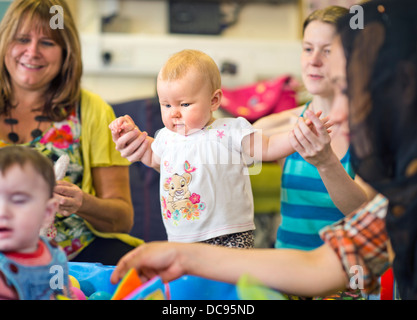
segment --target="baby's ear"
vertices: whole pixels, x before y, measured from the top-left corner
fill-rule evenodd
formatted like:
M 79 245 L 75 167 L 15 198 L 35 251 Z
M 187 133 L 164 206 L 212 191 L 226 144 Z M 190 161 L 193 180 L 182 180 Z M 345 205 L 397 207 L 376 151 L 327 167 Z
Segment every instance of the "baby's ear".
M 217 110 L 220 107 L 222 98 L 223 97 L 223 93 L 221 89 L 217 89 L 213 94 L 211 100 L 211 110 L 212 112 Z
M 46 228 L 50 226 L 54 221 L 55 216 L 58 210 L 58 206 L 59 206 L 57 199 L 54 197 L 49 199 L 46 206 L 44 220 L 42 226 L 42 228 Z

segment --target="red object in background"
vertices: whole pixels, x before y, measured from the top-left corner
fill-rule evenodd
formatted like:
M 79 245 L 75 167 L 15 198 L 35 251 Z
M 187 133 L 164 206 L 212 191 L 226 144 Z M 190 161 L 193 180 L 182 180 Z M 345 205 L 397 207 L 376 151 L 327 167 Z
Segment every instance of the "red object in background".
M 283 76 L 275 79 L 263 81 L 253 84 L 232 89 L 222 88 L 223 93 L 223 97 L 221 106 L 224 110 L 237 117 L 245 117 L 248 121 L 253 122 L 260 118 L 270 114 L 279 112 L 297 107 L 296 95 L 295 88 L 297 84 L 295 80 L 290 76 Z
M 389 268 L 381 277 L 381 288 L 380 299 L 383 300 L 393 300 L 394 286 L 394 278 L 392 268 Z

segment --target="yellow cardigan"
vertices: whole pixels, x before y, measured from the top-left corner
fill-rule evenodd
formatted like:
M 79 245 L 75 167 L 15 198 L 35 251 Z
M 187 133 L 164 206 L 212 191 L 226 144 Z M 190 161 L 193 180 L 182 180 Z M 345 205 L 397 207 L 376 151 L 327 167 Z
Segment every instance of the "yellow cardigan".
M 91 173 L 91 169 L 95 167 L 118 166 L 129 166 L 130 162 L 121 156 L 119 152 L 115 148 L 108 125 L 115 119 L 115 114 L 111 106 L 103 100 L 100 96 L 83 89 L 81 92 L 81 143 L 83 158 L 83 170 L 82 190 L 87 193 L 95 195 Z M 106 233 L 100 232 L 94 229 L 91 224 L 84 220 L 86 224 L 89 228 L 96 236 L 104 238 L 117 238 L 133 246 L 137 246 L 144 243 L 144 241 L 124 233 Z

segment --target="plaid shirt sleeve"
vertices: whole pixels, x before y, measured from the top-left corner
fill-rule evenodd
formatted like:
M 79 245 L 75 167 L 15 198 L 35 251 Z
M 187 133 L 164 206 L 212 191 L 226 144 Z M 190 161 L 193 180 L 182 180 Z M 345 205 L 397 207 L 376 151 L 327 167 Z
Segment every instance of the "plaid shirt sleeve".
M 346 276 L 347 284 L 347 288 L 352 288 L 351 281 L 355 281 L 359 275 L 356 271 L 360 270 L 363 282 L 363 288 L 356 283 L 356 288 L 360 289 L 367 294 L 376 292 L 379 288 L 378 278 L 390 267 L 387 250 L 388 236 L 385 227 L 385 217 L 387 210 L 388 200 L 379 193 L 374 199 L 341 220 L 320 230 L 320 235 L 324 242 L 331 246 L 338 256 L 343 266 Z

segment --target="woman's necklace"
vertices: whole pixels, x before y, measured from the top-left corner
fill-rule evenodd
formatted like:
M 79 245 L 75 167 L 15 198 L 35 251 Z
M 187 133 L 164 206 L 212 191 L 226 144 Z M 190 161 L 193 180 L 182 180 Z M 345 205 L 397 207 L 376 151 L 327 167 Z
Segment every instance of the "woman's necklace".
M 19 121 L 11 116 L 11 111 L 8 115 L 8 117 L 4 119 L 5 123 L 11 126 L 11 130 L 9 134 L 8 135 L 8 139 L 14 144 L 16 144 L 19 140 L 20 139 L 19 135 L 15 132 L 14 131 L 14 126 L 18 124 L 20 122 Z M 50 121 L 50 117 L 43 115 L 39 115 L 34 118 L 38 123 L 38 124 L 37 128 L 36 128 L 31 131 L 31 135 L 33 139 L 35 139 L 42 135 L 42 131 L 40 130 L 40 126 L 42 122 L 46 122 Z

